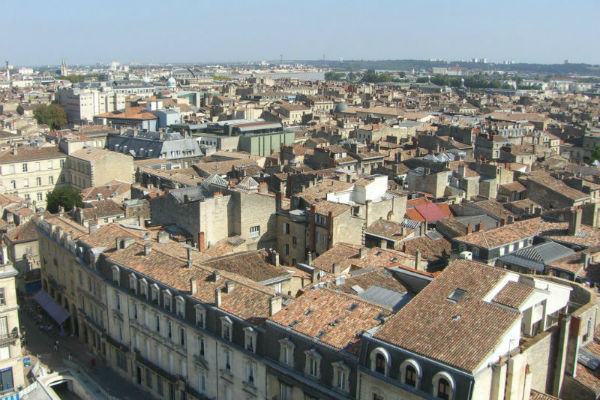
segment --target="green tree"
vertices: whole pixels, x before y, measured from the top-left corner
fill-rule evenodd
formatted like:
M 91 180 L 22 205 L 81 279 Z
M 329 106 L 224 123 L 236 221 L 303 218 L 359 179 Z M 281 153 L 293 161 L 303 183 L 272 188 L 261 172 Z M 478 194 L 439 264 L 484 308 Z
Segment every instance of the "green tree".
M 590 159 L 590 163 L 591 163 L 596 160 L 600 161 L 600 146 L 597 146 L 591 153 Z
M 324 75 L 325 80 L 332 81 L 336 81 L 343 80 L 345 76 L 345 74 L 341 72 L 328 71 L 330 72 L 326 72 Z
M 16 109 L 16 111 L 19 115 L 23 115 L 24 113 L 24 109 L 22 105 L 20 104 L 19 104 Z
M 47 210 L 52 213 L 58 212 L 59 206 L 63 207 L 65 211 L 69 211 L 76 207 L 82 207 L 82 201 L 80 191 L 68 185 L 64 186 L 57 187 L 51 192 L 47 193 Z
M 67 118 L 66 114 L 64 110 L 60 105 L 56 104 L 52 104 L 48 105 L 40 105 L 34 109 L 34 116 L 39 124 L 44 124 L 48 125 L 52 129 L 59 129 L 63 126 L 67 124 Z

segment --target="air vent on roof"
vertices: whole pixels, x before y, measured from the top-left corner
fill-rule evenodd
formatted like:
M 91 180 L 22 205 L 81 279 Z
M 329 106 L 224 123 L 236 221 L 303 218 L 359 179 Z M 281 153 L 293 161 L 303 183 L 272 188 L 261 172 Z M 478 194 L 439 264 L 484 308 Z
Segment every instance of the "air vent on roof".
M 335 326 L 340 322 L 338 321 L 340 320 L 336 319 L 332 322 L 328 324 L 333 327 L 334 326 Z
M 317 335 L 316 337 L 319 339 L 323 337 L 326 333 L 325 331 L 320 331 Z
M 462 299 L 462 298 L 466 293 L 466 291 L 462 289 L 456 288 L 447 298 L 447 300 L 455 303 Z
M 288 326 L 290 327 L 294 327 L 298 322 L 299 321 L 295 320 L 291 322 Z
M 348 307 L 348 311 L 352 311 L 358 307 L 358 303 L 353 303 Z
M 304 313 L 305 316 L 307 316 L 312 313 L 312 311 L 309 307 L 309 309 L 307 309 Z
M 460 320 L 461 316 L 459 315 L 455 315 L 452 317 L 453 321 L 457 321 Z

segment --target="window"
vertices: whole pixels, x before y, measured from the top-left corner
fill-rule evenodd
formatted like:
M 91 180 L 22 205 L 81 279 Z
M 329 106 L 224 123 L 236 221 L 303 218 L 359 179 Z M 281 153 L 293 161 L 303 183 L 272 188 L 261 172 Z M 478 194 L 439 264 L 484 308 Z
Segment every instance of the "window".
M 221 320 L 221 334 L 222 338 L 228 341 L 232 341 L 232 320 L 227 317 L 222 317 Z
M 29 181 L 28 179 L 24 179 L 23 183 L 23 187 L 26 188 L 30 187 L 29 186 Z
M 54 184 L 54 178 L 53 176 L 49 176 L 48 180 L 50 185 Z
M 17 189 L 17 185 L 15 180 L 11 180 L 10 187 L 13 189 Z
M 135 274 L 131 273 L 129 279 L 129 286 L 130 290 L 134 292 L 136 294 L 138 293 L 137 288 L 137 279 L 135 275 Z
M 122 310 L 121 309 L 121 305 L 119 293 L 115 290 L 114 293 L 115 305 L 115 309 L 118 311 Z
M 120 273 L 119 269 L 115 264 L 112 268 L 112 280 L 118 285 L 120 285 Z
M 10 344 L 5 344 L 1 346 L 0 347 L 0 360 L 6 360 L 10 358 Z
M 439 372 L 434 376 L 433 381 L 433 385 L 434 397 L 445 400 L 453 400 L 453 394 L 455 389 L 454 381 L 448 373 L 444 372 Z
M 185 333 L 185 329 L 182 327 L 180 327 L 180 345 L 183 347 L 185 347 L 185 338 L 186 334 Z
M 254 379 L 255 371 L 254 373 L 255 368 L 254 364 L 251 360 L 247 360 L 246 365 L 246 382 L 251 385 L 254 386 Z
M 140 281 L 140 290 L 143 296 L 147 299 L 148 299 L 148 284 L 147 282 L 143 277 Z
M 5 288 L 0 288 L 0 305 L 4 306 L 5 305 L 6 305 Z
M 172 324 L 170 320 L 167 320 L 167 337 L 170 339 L 172 339 L 173 335 L 172 330 Z
M 259 236 L 260 234 L 260 227 L 261 226 L 258 225 L 250 227 L 250 238 L 255 238 Z
M 285 384 L 282 382 L 280 382 L 280 399 L 283 400 L 291 400 L 292 387 L 289 385 Z
M 205 371 L 201 371 L 199 374 L 199 384 L 198 388 L 199 392 L 203 394 L 206 393 L 206 373 Z
M 0 393 L 6 392 L 12 390 L 13 390 L 14 386 L 13 385 L 13 381 L 12 368 L 7 368 L 5 369 L 0 371 Z
M 28 167 L 27 163 L 23 163 L 22 166 L 22 172 L 28 172 Z
M 290 232 L 290 227 L 289 223 L 284 222 L 283 225 L 283 234 L 289 234 Z
M 38 194 L 37 192 L 37 200 L 39 201 L 43 201 L 43 193 L 39 192 Z
M 60 167 L 62 168 L 64 167 L 65 161 L 66 160 L 62 159 L 60 161 Z
M 179 296 L 177 296 L 176 299 L 176 313 L 178 317 L 184 318 L 185 314 L 185 301 L 183 297 Z
M 419 388 L 421 377 L 421 370 L 419 364 L 415 360 L 409 359 L 403 362 L 400 367 L 400 378 L 402 383 L 415 388 Z
M 293 367 L 294 363 L 293 355 L 295 346 L 293 342 L 286 338 L 279 340 L 280 346 L 280 362 L 285 365 Z
M 156 332 L 160 332 L 160 318 L 159 314 L 155 314 L 155 328 Z
M 284 254 L 287 256 L 289 256 L 289 248 L 290 250 L 289 244 L 285 244 L 284 247 Z
M 349 392 L 349 384 L 348 379 L 350 370 L 342 361 L 338 362 L 332 363 L 334 375 L 333 376 L 333 386 L 337 389 L 345 392 Z
M 203 336 L 198 336 L 197 340 L 198 342 L 198 354 L 200 357 L 204 357 L 205 353 L 205 342 Z
M 24 196 L 25 200 L 29 201 L 30 199 L 30 194 L 25 194 Z
M 195 306 L 196 322 L 196 326 L 201 328 L 205 328 L 206 311 L 202 306 L 198 305 Z
M 229 349 L 224 348 L 223 351 L 223 360 L 224 364 L 223 367 L 226 372 L 231 373 L 231 351 L 227 350 Z
M 169 290 L 165 290 L 164 292 L 163 303 L 163 307 L 169 311 L 173 310 L 172 309 L 171 304 L 172 306 L 172 296 Z
M 504 247 L 500 247 L 499 250 L 499 255 L 502 256 L 505 254 L 505 249 Z
M 37 177 L 36 180 L 36 184 L 37 186 L 41 186 L 42 184 L 42 179 L 41 177 Z
M 244 327 L 245 335 L 245 349 L 251 352 L 255 352 L 256 350 L 256 333 L 252 327 L 246 327 L 245 329 Z
M 148 368 L 146 368 L 146 383 L 147 387 L 152 388 L 152 373 L 150 369 Z
M 370 358 L 370 362 L 371 370 L 380 374 L 387 375 L 389 362 L 390 358 L 389 355 L 385 349 L 378 347 L 371 352 Z
M 163 393 L 163 384 L 162 379 L 159 374 L 158 376 L 157 374 L 157 386 L 156 390 L 162 397 Z
M 152 301 L 154 304 L 158 304 L 158 300 L 159 290 L 158 285 L 154 284 L 155 285 L 152 285 L 151 293 L 152 297 Z
M 306 356 L 305 365 L 305 373 L 310 376 L 317 378 L 321 377 L 320 376 L 320 369 L 321 355 L 313 349 L 312 349 L 305 352 L 305 358 Z

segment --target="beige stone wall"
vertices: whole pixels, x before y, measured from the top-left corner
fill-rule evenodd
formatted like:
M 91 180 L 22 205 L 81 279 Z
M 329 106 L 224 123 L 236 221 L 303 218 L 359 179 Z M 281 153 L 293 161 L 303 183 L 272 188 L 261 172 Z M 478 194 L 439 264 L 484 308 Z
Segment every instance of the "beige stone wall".
M 3 288 L 6 301 L 6 305 L 0 306 L 0 318 L 6 317 L 8 330 L 9 333 L 13 332 L 13 329 L 20 333 L 20 326 L 18 314 L 18 308 L 15 281 L 15 276 L 11 276 L 0 279 L 0 288 Z M 25 387 L 25 380 L 23 366 L 23 361 L 20 338 L 16 338 L 3 344 L 9 348 L 9 358 L 0 361 L 0 369 L 12 368 L 14 388 Z

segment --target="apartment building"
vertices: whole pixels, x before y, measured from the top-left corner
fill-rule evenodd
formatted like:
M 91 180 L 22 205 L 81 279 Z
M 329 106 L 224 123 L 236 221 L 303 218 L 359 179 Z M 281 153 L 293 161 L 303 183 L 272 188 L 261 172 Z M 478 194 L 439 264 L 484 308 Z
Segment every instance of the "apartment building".
M 37 207 L 46 207 L 46 195 L 54 189 L 56 185 L 67 183 L 63 171 L 66 155 L 60 152 L 54 147 L 34 147 L 26 146 L 14 148 L 0 152 L 0 184 L 3 188 L 3 193 L 16 195 L 28 201 L 35 202 Z
M 77 124 L 86 123 L 92 123 L 95 115 L 121 110 L 125 110 L 125 94 L 116 92 L 105 88 L 87 88 L 72 87 L 68 88 L 60 88 L 56 93 L 56 102 L 64 108 L 69 122 Z
M 18 273 L 10 264 L 5 264 L 0 266 L 0 395 L 3 398 L 14 394 L 25 386 L 25 380 L 23 362 L 21 347 L 17 297 L 15 279 Z
M 110 367 L 139 386 L 146 393 L 145 397 L 169 400 L 266 398 L 266 367 L 261 357 L 269 343 L 264 341 L 262 321 L 281 310 L 282 299 L 271 289 L 229 272 L 213 269 L 199 264 L 200 253 L 173 241 L 163 234 L 155 236 L 144 230 L 129 229 L 117 224 L 109 224 L 92 233 L 61 217 L 51 217 L 37 222 L 40 239 L 43 290 L 70 313 L 65 326 L 89 346 L 90 351 L 105 359 Z
M 99 148 L 89 147 L 73 152 L 68 155 L 66 164 L 65 173 L 67 181 L 72 185 L 80 189 L 101 186 L 115 180 L 128 183 L 132 183 L 134 178 L 134 168 L 133 157 L 127 154 L 123 154 Z

